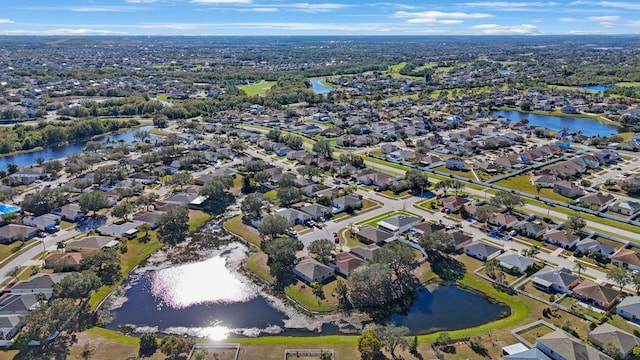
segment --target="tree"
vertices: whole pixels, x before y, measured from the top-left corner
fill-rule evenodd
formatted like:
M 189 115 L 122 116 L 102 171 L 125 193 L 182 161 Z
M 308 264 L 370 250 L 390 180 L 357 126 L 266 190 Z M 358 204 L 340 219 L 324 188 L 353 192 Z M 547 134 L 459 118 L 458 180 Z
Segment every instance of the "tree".
M 519 196 L 510 192 L 504 191 L 500 191 L 491 198 L 490 203 L 495 206 L 499 208 L 504 207 L 507 212 L 512 212 L 516 206 L 520 206 L 524 205 L 523 199 Z
M 189 173 L 185 172 L 180 172 L 173 174 L 169 180 L 168 179 L 167 183 L 172 186 L 179 186 L 181 190 L 183 186 L 189 183 L 192 179 L 191 175 Z
M 156 334 L 152 333 L 143 333 L 139 338 L 140 343 L 139 346 L 139 355 L 142 357 L 149 357 L 155 353 L 158 347 Z
M 127 219 L 125 218 L 132 213 L 135 209 L 133 204 L 128 202 L 121 202 L 117 204 L 111 209 L 111 212 L 112 216 L 123 219 Z
M 379 355 L 382 348 L 382 343 L 375 335 L 372 329 L 366 329 L 358 339 L 358 349 L 361 355 L 362 360 L 373 360 Z
M 97 141 L 90 141 L 86 143 L 85 146 L 84 150 L 87 152 L 95 152 L 103 147 L 103 142 Z
M 161 342 L 160 350 L 165 355 L 167 360 L 179 360 L 186 359 L 194 344 L 195 343 L 193 339 L 173 336 L 163 338 Z
M 188 222 L 189 220 L 189 215 L 186 207 L 176 207 L 170 209 L 161 216 L 159 221 L 160 225 L 158 228 L 158 239 L 163 242 L 173 245 L 177 244 L 185 240 L 187 236 L 189 228 Z
M 121 261 L 120 256 L 115 248 L 105 248 L 100 250 L 91 252 L 84 255 L 81 261 L 80 268 L 83 270 L 91 270 L 100 278 L 103 284 L 107 285 L 111 285 L 121 278 Z
M 280 187 L 277 192 L 277 196 L 278 198 L 281 202 L 285 206 L 290 204 L 295 200 L 299 198 L 302 194 L 301 190 L 292 186 L 287 186 L 289 187 Z
M 483 204 L 477 208 L 474 214 L 475 217 L 479 220 L 483 222 L 486 222 L 498 209 L 494 206 L 490 204 Z
M 372 264 L 364 264 L 358 267 L 351 272 L 348 278 L 348 284 L 350 299 L 351 303 L 357 308 L 375 311 L 394 301 L 392 290 L 392 271 L 383 264 L 376 263 Z
M 610 280 L 617 284 L 620 288 L 620 292 L 622 292 L 625 285 L 629 283 L 630 279 L 629 272 L 628 270 L 621 267 L 613 267 L 606 272 L 606 277 Z
M 312 241 L 308 247 L 308 252 L 316 256 L 320 262 L 325 263 L 325 264 L 329 262 L 333 251 L 335 247 L 332 241 L 328 239 L 320 239 Z
M 268 237 L 272 239 L 276 238 L 279 234 L 284 234 L 291 224 L 286 218 L 280 215 L 269 215 L 264 218 L 260 223 L 258 229 L 261 234 Z
M 586 227 L 586 222 L 583 218 L 578 215 L 569 215 L 567 219 L 563 225 L 564 228 L 574 233 L 579 231 Z
M 269 202 L 267 197 L 261 193 L 252 193 L 247 195 L 246 195 L 241 204 L 241 210 L 243 213 L 247 213 L 255 217 L 260 215 L 260 212 L 263 206 Z
M 141 195 L 136 199 L 136 204 L 140 206 L 144 206 L 146 210 L 155 203 L 157 196 L 155 193 L 145 193 Z
M 138 130 L 134 132 L 133 136 L 134 138 L 139 140 L 139 141 L 143 142 L 151 136 L 150 132 L 145 130 Z
M 21 271 L 20 266 L 16 266 L 7 271 L 6 276 L 10 277 L 11 278 L 15 281 L 18 277 Z
M 492 278 L 496 279 L 496 271 L 500 271 L 500 262 L 496 259 L 495 258 L 490 260 L 485 263 L 485 270 L 488 275 Z
M 447 195 L 448 189 L 450 189 L 453 183 L 453 180 L 449 179 L 444 179 L 446 180 L 442 180 L 437 183 L 436 182 L 435 189 L 438 190 L 443 190 L 445 198 Z
M 404 177 L 407 182 L 409 187 L 415 192 L 419 190 L 422 191 L 425 187 L 428 188 L 430 184 L 427 173 L 416 169 L 411 169 L 406 172 Z
M 79 272 L 73 272 L 69 275 L 63 278 L 59 283 L 54 286 L 54 297 L 59 298 L 82 299 L 87 299 L 92 292 L 98 289 L 102 286 L 102 282 L 96 273 L 91 270 L 86 270 Z
M 47 174 L 56 174 L 61 170 L 65 167 L 64 166 L 61 161 L 57 160 L 52 160 L 54 161 L 50 161 L 43 164 L 43 168 Z
M 291 277 L 292 273 L 291 271 L 297 259 L 296 252 L 301 250 L 305 247 L 300 240 L 287 237 L 280 237 L 272 240 L 266 245 L 264 250 L 268 257 L 268 263 L 271 275 L 275 277 L 278 283 L 278 286 L 286 285 L 287 280 Z
M 207 196 L 210 200 L 218 202 L 225 197 L 226 191 L 230 189 L 233 185 L 233 178 L 230 176 L 216 176 L 205 183 L 202 187 L 200 191 L 200 195 Z
M 315 152 L 328 159 L 332 159 L 332 150 L 331 146 L 327 140 L 320 140 L 313 144 L 312 150 Z
M 65 204 L 67 200 L 67 198 L 62 189 L 58 189 L 44 188 L 44 189 L 25 195 L 21 205 L 22 209 L 32 213 L 36 216 L 48 213 L 52 210 Z
M 13 163 L 9 163 L 8 165 L 7 163 L 7 170 L 9 174 L 13 174 L 17 172 L 18 172 L 19 168 L 17 164 Z
M 259 171 L 254 174 L 254 181 L 261 184 L 264 183 L 269 182 L 272 176 L 271 177 L 271 173 L 265 170 L 261 170 L 263 171 Z
M 408 328 L 403 326 L 399 327 L 391 323 L 387 325 L 378 325 L 373 328 L 373 332 L 375 337 L 380 340 L 385 350 L 389 352 L 394 359 L 396 359 L 395 350 L 399 346 L 404 350 L 409 346 L 409 342 L 406 336 L 408 336 L 410 332 Z
M 45 343 L 49 342 L 49 337 L 59 331 L 68 320 L 74 318 L 77 311 L 77 307 L 74 300 L 68 299 L 57 298 L 48 303 L 44 301 L 40 301 L 39 306 L 34 309 L 27 312 L 20 316 L 20 320 L 23 325 L 23 333 L 26 338 L 26 341 L 35 340 Z M 68 331 L 73 328 L 69 327 Z
M 70 183 L 74 190 L 79 190 L 81 194 L 82 193 L 83 193 L 85 189 L 89 188 L 92 184 L 92 181 L 89 179 L 77 179 Z
M 338 278 L 336 285 L 335 291 L 338 301 L 339 305 L 343 308 L 346 308 L 350 306 L 349 298 L 348 293 L 349 291 L 346 283 L 342 279 Z
M 87 192 L 88 193 L 83 193 L 78 200 L 78 204 L 83 211 L 93 211 L 93 216 L 95 217 L 98 210 L 105 208 L 109 206 L 109 199 L 105 192 L 98 190 Z
M 451 234 L 441 231 L 437 231 L 429 233 L 425 232 L 420 240 L 420 245 L 428 252 L 434 253 L 435 252 L 446 252 L 444 253 L 452 252 L 454 248 L 453 236 Z
M 640 273 L 633 273 L 631 276 L 631 281 L 636 291 L 636 293 L 640 292 Z
M 297 168 L 297 171 L 300 175 L 309 177 L 310 178 L 314 178 L 312 177 L 318 176 L 323 173 L 323 170 L 317 166 L 313 165 L 304 165 Z

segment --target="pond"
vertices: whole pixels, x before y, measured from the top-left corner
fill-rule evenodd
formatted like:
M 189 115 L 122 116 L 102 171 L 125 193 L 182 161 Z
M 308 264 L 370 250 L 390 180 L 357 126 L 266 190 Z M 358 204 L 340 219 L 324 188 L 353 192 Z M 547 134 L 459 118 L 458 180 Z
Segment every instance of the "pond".
M 325 80 L 324 78 L 312 78 L 314 79 L 310 79 L 310 80 L 312 87 L 313 92 L 317 94 L 325 94 L 330 92 L 335 89 L 331 86 L 327 86 L 321 82 Z
M 109 327 L 115 330 L 124 325 L 132 326 L 137 332 L 150 331 L 168 334 L 181 334 L 218 340 L 234 337 L 252 337 L 276 334 L 292 336 L 303 336 L 340 334 L 340 329 L 336 324 L 345 316 L 340 314 L 312 319 L 299 313 L 267 294 L 238 273 L 237 268 L 246 258 L 246 249 L 243 245 L 233 244 L 207 260 L 194 263 L 164 267 L 149 267 L 136 270 L 127 280 L 128 285 L 123 298 L 112 310 L 113 318 Z M 503 312 L 510 311 L 508 307 L 489 302 L 481 295 L 452 286 L 441 286 L 434 289 L 422 289 L 407 314 L 394 314 L 390 321 L 409 327 L 413 334 L 420 334 L 433 330 L 451 330 L 480 325 L 499 319 Z M 352 332 L 354 327 L 342 327 Z
M 474 327 L 496 320 L 510 313 L 509 307 L 491 302 L 480 294 L 466 290 L 453 285 L 442 285 L 430 289 L 422 287 L 417 297 L 407 314 L 393 314 L 390 321 L 399 326 L 407 326 L 413 334 L 422 334 L 445 330 L 455 330 Z
M 20 167 L 27 167 L 36 164 L 36 159 L 41 157 L 48 161 L 51 159 L 62 159 L 74 153 L 81 153 L 89 140 L 78 142 L 55 147 L 46 148 L 39 151 L 17 154 L 16 155 L 0 157 L 0 169 L 7 169 L 7 165 L 11 163 L 17 164 Z M 94 141 L 103 141 L 118 142 L 123 141 L 126 143 L 130 143 L 134 141 L 134 135 L 136 131 L 141 130 L 150 131 L 154 126 L 144 126 L 146 127 L 137 128 L 120 132 L 115 134 L 100 136 L 91 140 Z
M 523 119 L 528 119 L 531 126 L 542 126 L 555 131 L 559 131 L 566 127 L 571 134 L 581 130 L 584 136 L 608 136 L 619 133 L 616 126 L 605 124 L 599 121 L 593 119 L 581 117 L 564 117 L 526 113 L 513 110 L 501 110 L 499 111 L 491 111 L 490 116 L 501 116 L 506 118 L 513 122 L 518 122 Z

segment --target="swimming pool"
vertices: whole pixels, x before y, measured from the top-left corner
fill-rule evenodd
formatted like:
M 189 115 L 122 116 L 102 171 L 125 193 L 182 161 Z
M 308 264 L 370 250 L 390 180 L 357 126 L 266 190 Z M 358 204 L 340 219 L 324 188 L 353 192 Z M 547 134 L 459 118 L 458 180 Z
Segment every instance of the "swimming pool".
M 0 203 L 0 215 L 5 215 L 11 213 L 18 212 L 22 209 L 20 207 L 16 205 L 12 205 L 4 204 Z

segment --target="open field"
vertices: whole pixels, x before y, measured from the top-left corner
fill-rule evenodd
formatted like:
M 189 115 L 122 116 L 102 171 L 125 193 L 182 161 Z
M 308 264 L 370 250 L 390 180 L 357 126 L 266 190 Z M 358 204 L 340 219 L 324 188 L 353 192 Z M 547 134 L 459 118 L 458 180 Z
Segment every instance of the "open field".
M 238 88 L 243 91 L 246 95 L 251 97 L 258 96 L 265 96 L 268 90 L 276 84 L 276 81 L 262 81 L 257 83 L 246 85 Z
M 224 227 L 230 232 L 242 238 L 257 247 L 260 247 L 260 235 L 258 231 L 252 227 L 243 223 L 242 222 L 242 217 L 243 216 L 239 215 L 235 217 L 228 220 L 224 223 Z
M 569 202 L 571 199 L 565 197 L 558 194 L 554 192 L 552 188 L 541 188 L 538 195 L 537 189 L 530 181 L 530 176 L 527 174 L 523 174 L 515 176 L 496 182 L 495 185 L 504 187 L 518 191 L 524 192 L 542 198 L 549 199 L 561 202 Z

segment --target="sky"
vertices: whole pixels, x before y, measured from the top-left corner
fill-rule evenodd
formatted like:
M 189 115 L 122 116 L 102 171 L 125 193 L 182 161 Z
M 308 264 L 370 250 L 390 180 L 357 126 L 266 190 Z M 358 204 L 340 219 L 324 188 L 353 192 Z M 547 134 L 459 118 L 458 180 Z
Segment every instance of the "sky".
M 336 1 L 308 0 L 301 2 L 293 0 L 23 0 L 2 0 L 0 11 L 0 34 L 7 35 L 284 35 L 507 35 L 604 34 L 640 34 L 640 0 L 616 1 L 557 0 L 553 1 L 429 0 L 419 1 L 413 0 L 381 2 L 374 0 L 354 0 Z

